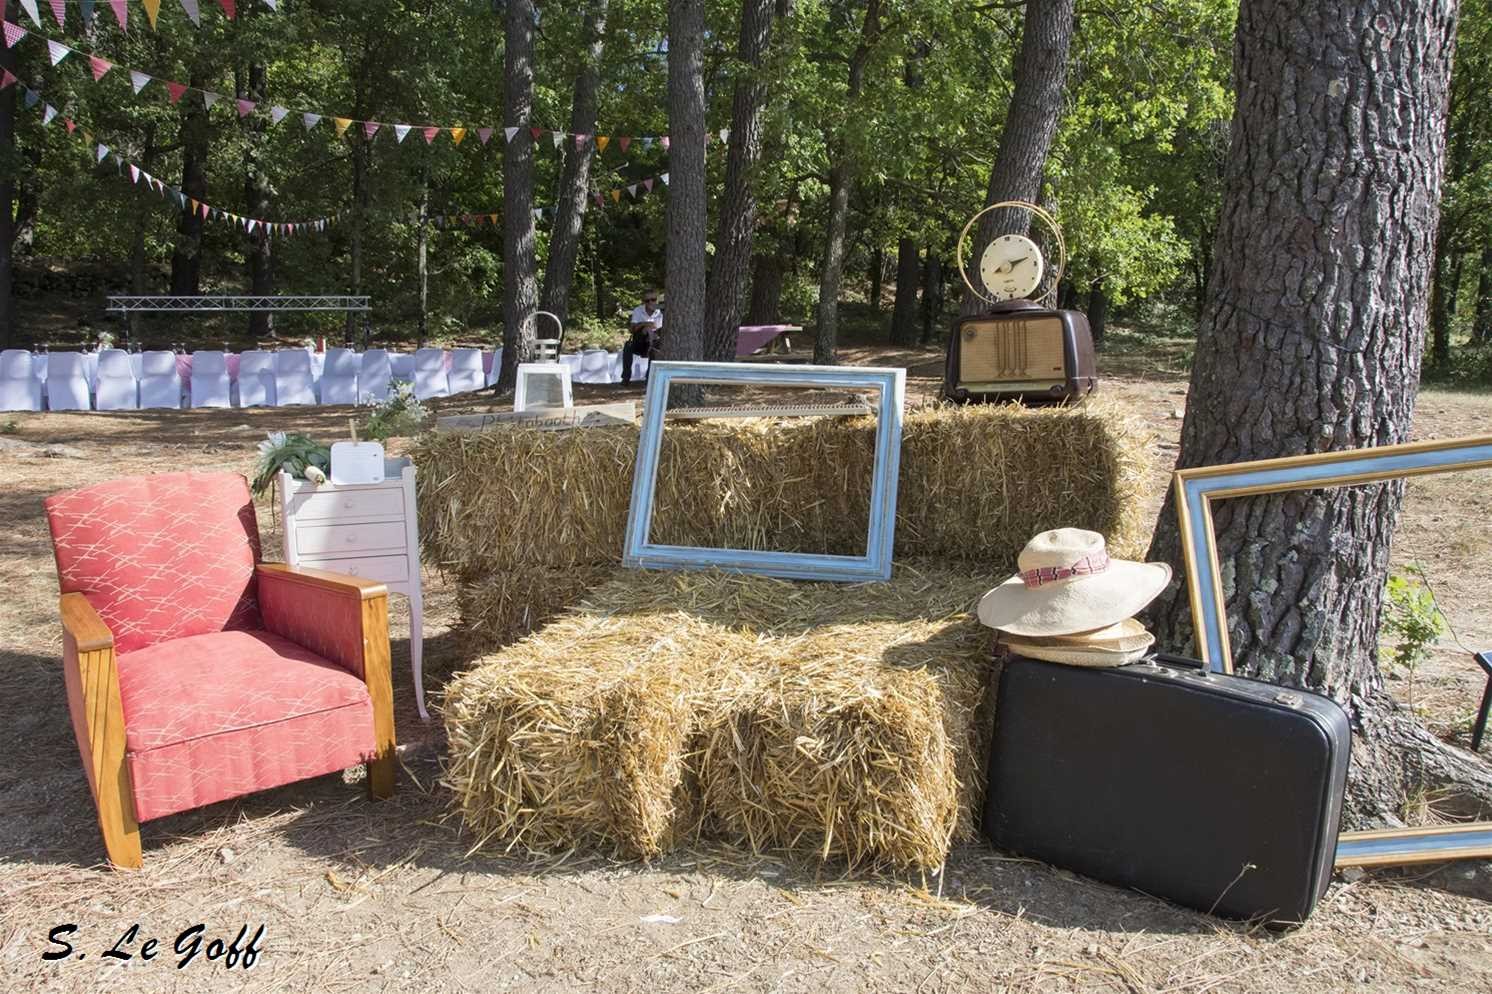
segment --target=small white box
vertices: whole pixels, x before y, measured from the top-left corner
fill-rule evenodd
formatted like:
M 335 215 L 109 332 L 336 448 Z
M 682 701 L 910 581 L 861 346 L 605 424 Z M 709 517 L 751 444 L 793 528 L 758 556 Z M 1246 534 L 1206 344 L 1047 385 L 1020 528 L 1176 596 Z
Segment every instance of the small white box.
M 331 465 L 330 480 L 335 485 L 351 485 L 381 483 L 384 479 L 384 447 L 379 442 L 336 442 L 331 447 Z

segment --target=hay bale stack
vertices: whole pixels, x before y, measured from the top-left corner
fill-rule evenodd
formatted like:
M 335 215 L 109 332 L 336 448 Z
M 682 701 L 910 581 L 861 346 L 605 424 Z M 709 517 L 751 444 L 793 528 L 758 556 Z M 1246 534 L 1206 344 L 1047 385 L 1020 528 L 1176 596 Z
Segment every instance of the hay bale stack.
M 578 839 L 646 857 L 701 832 L 745 842 L 757 849 L 787 849 L 851 862 L 931 869 L 941 864 L 951 841 L 970 834 L 981 797 L 986 721 L 981 720 L 989 640 L 968 612 L 991 579 L 902 563 L 890 584 L 806 584 L 714 573 L 624 572 L 594 589 L 578 607 L 523 641 L 487 657 L 451 685 L 445 715 L 452 753 L 447 777 L 475 839 L 487 847 L 570 848 Z

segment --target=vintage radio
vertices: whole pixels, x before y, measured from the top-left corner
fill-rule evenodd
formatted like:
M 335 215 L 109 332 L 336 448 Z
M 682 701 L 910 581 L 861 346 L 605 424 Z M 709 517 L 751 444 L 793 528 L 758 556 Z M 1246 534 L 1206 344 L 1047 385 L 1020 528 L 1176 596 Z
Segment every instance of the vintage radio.
M 1053 217 L 1036 205 L 1013 201 L 991 205 L 968 221 L 958 243 L 958 266 L 969 291 L 990 305 L 982 314 L 957 319 L 949 342 L 944 388 L 946 398 L 959 402 L 1021 401 L 1026 403 L 1057 402 L 1081 398 L 1097 385 L 1096 364 L 1089 325 L 1083 313 L 1047 307 L 1029 298 L 1045 285 L 1040 297 L 1053 297 L 1066 262 L 1065 243 Z M 967 235 L 982 215 L 998 209 L 1026 211 L 1046 224 L 1057 253 L 1054 265 L 1048 266 L 1039 246 L 1025 235 L 1007 234 L 990 240 L 980 259 L 981 292 L 969 278 L 962 251 Z

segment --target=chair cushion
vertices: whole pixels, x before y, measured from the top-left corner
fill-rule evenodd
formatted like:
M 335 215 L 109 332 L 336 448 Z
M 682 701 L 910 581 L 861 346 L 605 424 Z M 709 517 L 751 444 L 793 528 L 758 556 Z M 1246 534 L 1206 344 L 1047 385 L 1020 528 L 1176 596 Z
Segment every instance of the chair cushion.
M 167 641 L 118 656 L 119 683 L 125 721 L 126 754 L 133 785 L 137 820 L 143 821 L 366 762 L 374 753 L 372 705 L 363 681 L 318 655 L 282 637 L 263 631 L 223 631 Z
M 262 628 L 255 596 L 254 568 L 259 549 L 255 512 L 243 476 L 231 473 L 176 473 L 122 479 L 52 496 L 45 501 L 62 593 L 82 592 L 114 635 L 117 652 L 126 653 L 166 640 L 230 629 Z

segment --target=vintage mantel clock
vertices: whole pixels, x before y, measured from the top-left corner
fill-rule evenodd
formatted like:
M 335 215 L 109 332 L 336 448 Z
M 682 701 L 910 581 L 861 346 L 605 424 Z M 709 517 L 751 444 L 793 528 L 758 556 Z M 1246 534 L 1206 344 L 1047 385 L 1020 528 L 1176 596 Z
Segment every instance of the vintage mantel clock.
M 1083 313 L 1052 307 L 1067 258 L 1062 234 L 1052 215 L 1038 206 L 1018 200 L 992 204 L 969 219 L 957 242 L 958 269 L 969 291 L 988 305 L 980 314 L 956 320 L 949 344 L 944 389 L 945 397 L 960 402 L 1022 401 L 1027 403 L 1058 402 L 1083 397 L 1097 385 L 1096 366 L 1089 324 Z M 980 290 L 970 279 L 963 248 L 976 224 L 987 213 L 1001 209 L 1025 210 L 1048 229 L 1047 244 L 1055 249 L 1055 258 L 1049 261 L 1033 239 L 1021 234 L 1004 234 L 990 241 L 979 259 Z

